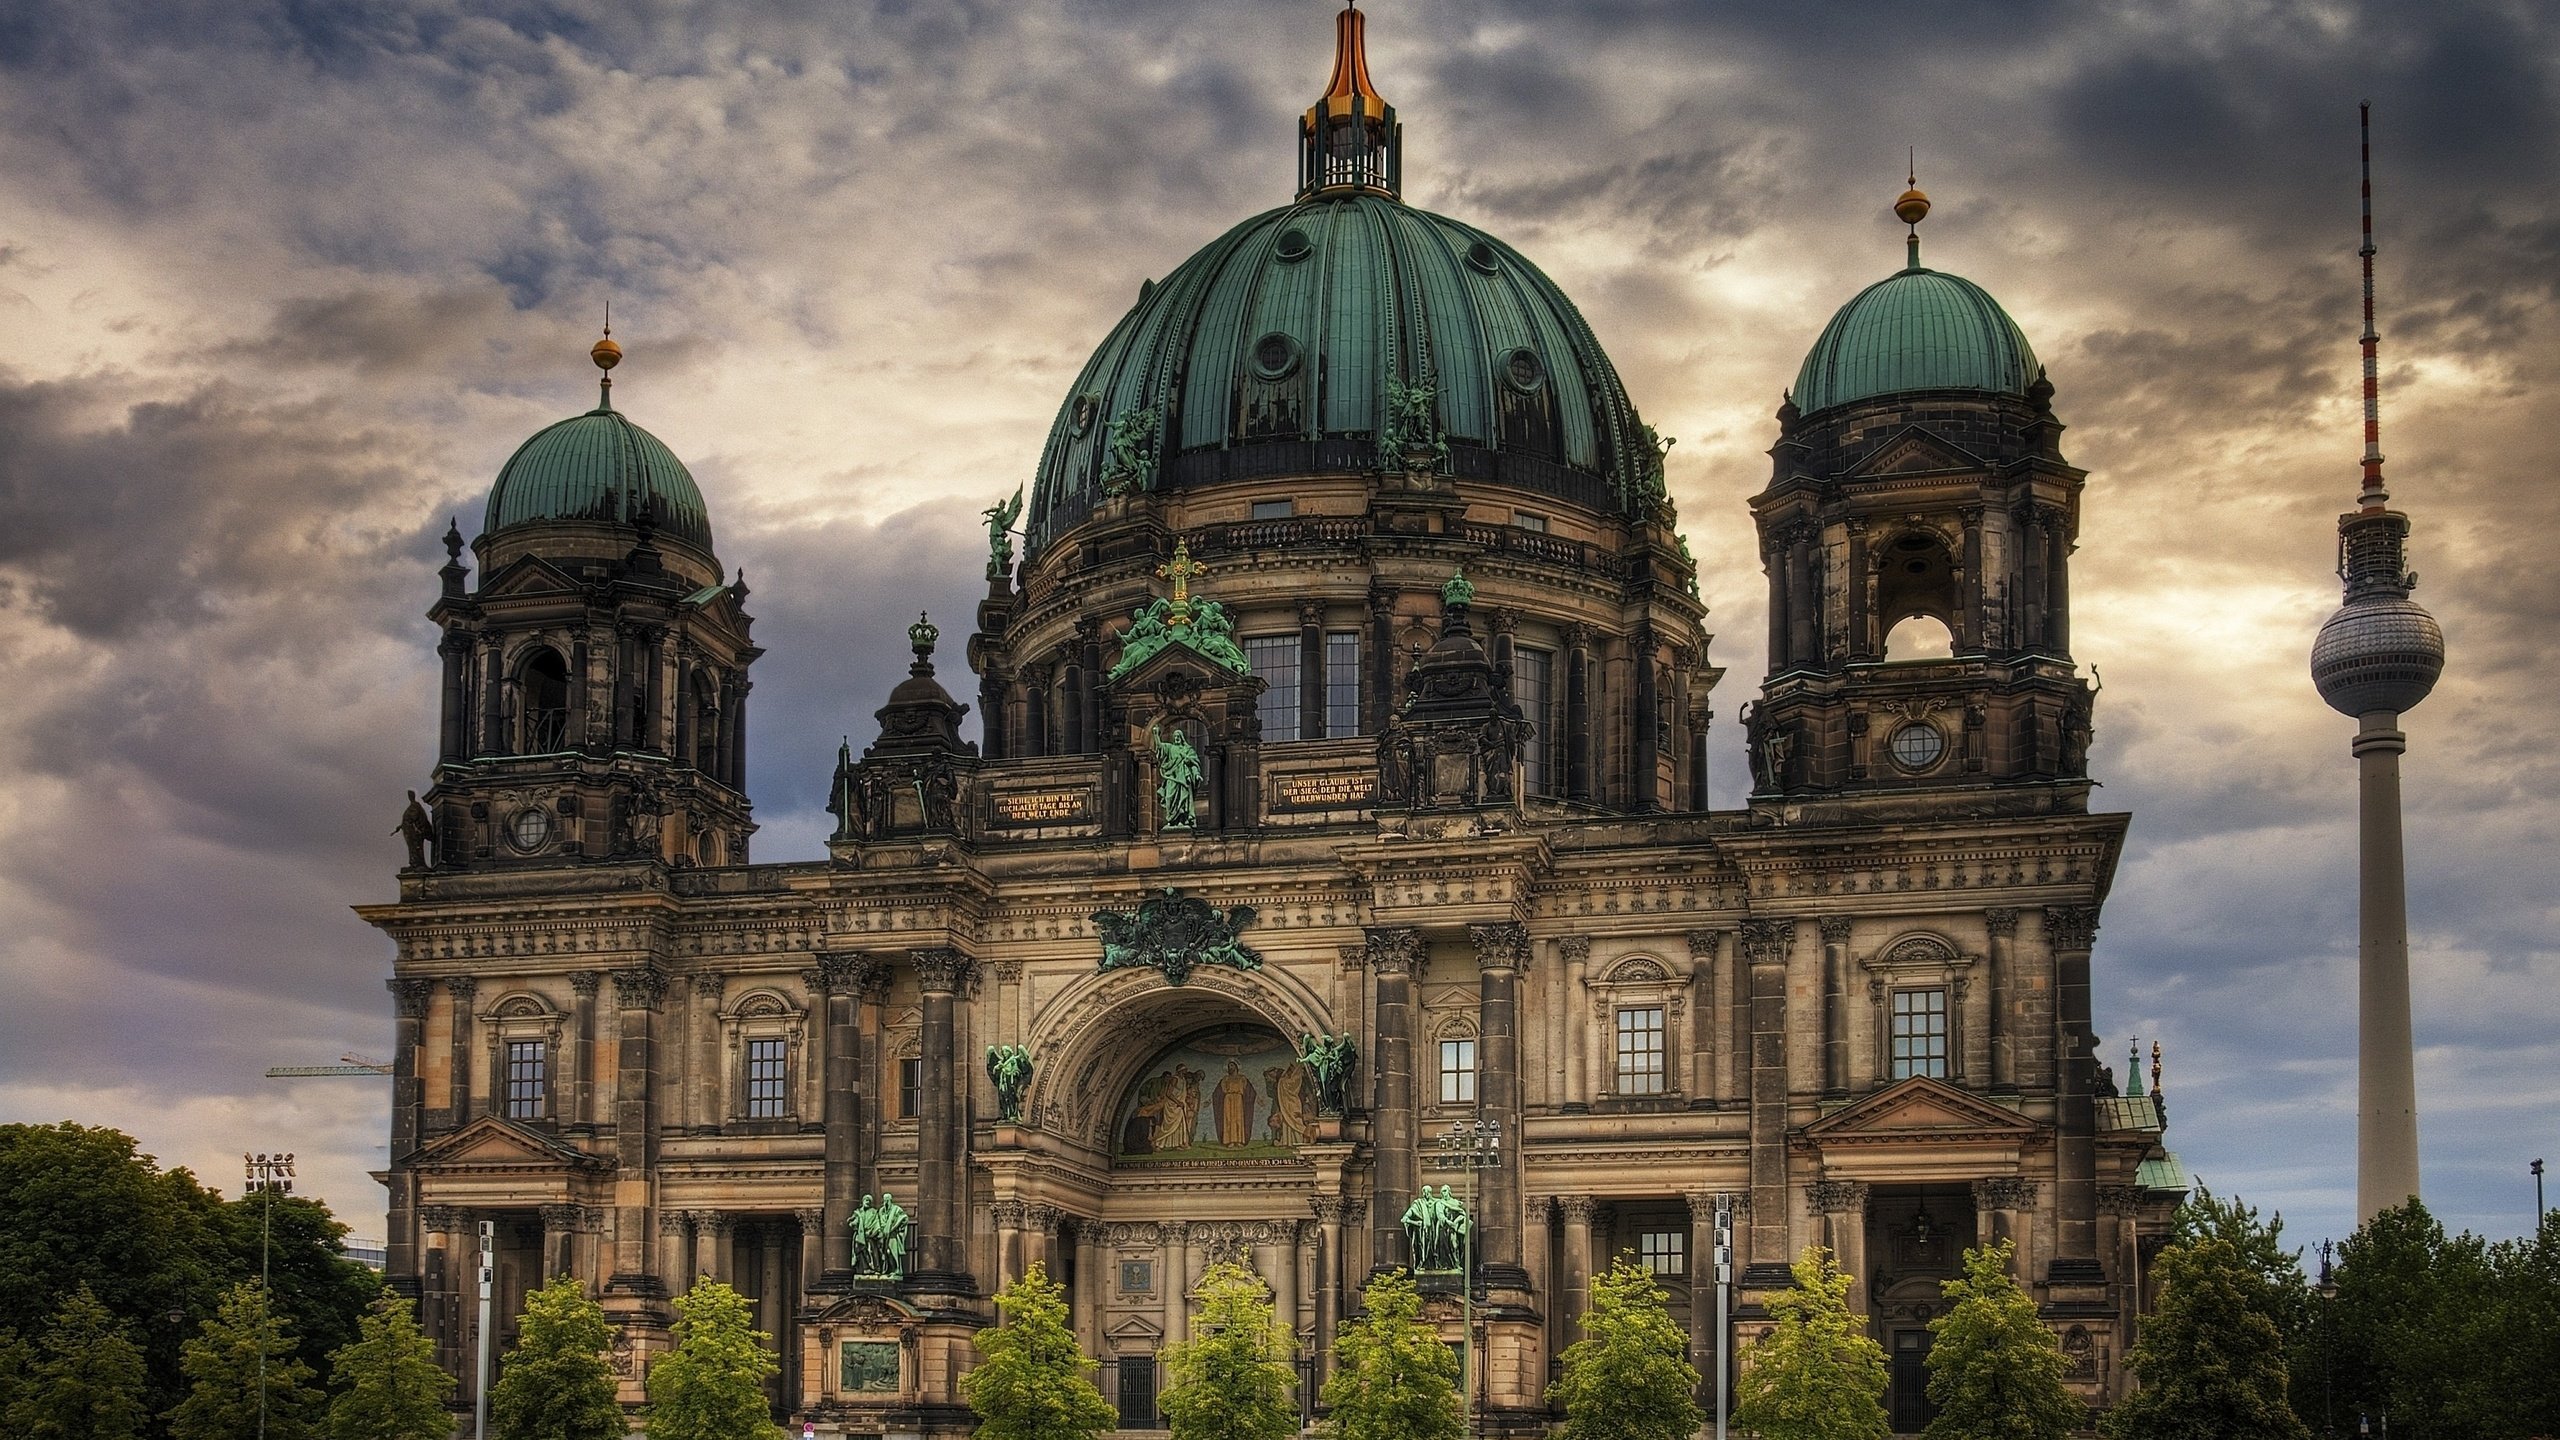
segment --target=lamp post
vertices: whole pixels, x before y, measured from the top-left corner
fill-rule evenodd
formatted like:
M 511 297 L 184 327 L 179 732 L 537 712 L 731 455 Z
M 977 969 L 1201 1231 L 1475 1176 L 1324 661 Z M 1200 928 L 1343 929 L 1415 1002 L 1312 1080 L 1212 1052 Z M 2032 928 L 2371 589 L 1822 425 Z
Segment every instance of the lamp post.
M 2322 1302 L 2321 1310 L 2324 1416 L 2323 1436 L 2335 1435 L 2334 1388 L 2334 1349 L 2335 1339 L 2333 1306 L 2338 1292 L 2332 1269 L 2333 1244 L 2325 1238 L 2319 1245 L 2320 1262 L 2316 1291 Z
M 258 1342 L 258 1420 L 257 1435 L 263 1440 L 266 1434 L 267 1391 L 264 1381 L 267 1338 L 264 1329 L 271 1307 L 269 1276 L 270 1269 L 272 1205 L 276 1196 L 291 1194 L 294 1157 L 291 1153 L 265 1154 L 244 1154 L 245 1192 L 261 1196 L 261 1331 Z
M 2536 1195 L 2537 1233 L 2542 1225 L 2545 1215 L 2543 1176 L 2544 1176 L 2544 1159 L 2536 1158 L 2530 1162 L 2529 1170 L 2534 1180 Z
M 1471 1437 L 1477 1432 L 1479 1412 L 1475 1373 L 1480 1367 L 1474 1356 L 1477 1318 L 1474 1299 L 1476 1240 L 1479 1209 L 1479 1173 L 1502 1164 L 1500 1121 L 1480 1117 L 1457 1121 L 1435 1143 L 1434 1168 L 1466 1170 L 1468 1182 L 1468 1223 L 1464 1233 L 1460 1292 L 1462 1305 L 1461 1380 L 1465 1399 L 1467 1432 Z

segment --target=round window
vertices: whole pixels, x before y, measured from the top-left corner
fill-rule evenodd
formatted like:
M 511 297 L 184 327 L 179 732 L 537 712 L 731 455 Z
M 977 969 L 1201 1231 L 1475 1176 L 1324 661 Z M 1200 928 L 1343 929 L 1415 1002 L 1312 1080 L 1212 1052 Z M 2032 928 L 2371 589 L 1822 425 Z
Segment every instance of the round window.
M 1929 769 L 1942 758 L 1946 747 L 1945 736 L 1935 727 L 1920 721 L 1906 724 L 1894 732 L 1889 741 L 1889 749 L 1894 762 L 1905 770 L 1917 772 Z
M 1255 342 L 1252 351 L 1252 362 L 1257 378 L 1267 381 L 1283 379 L 1295 371 L 1299 362 L 1299 347 L 1288 335 L 1272 331 Z
M 1543 385 L 1545 378 L 1544 367 L 1538 356 L 1530 349 L 1520 348 L 1507 353 L 1502 362 L 1502 372 L 1506 381 L 1514 388 L 1523 392 L 1533 392 Z
M 1470 244 L 1466 252 L 1466 259 L 1471 266 L 1486 274 L 1496 273 L 1500 267 L 1499 253 L 1487 242 L 1480 240 Z
M 548 811 L 538 808 L 527 808 L 516 813 L 510 822 L 510 839 L 517 849 L 528 852 L 541 848 L 551 836 L 552 820 Z
M 1312 242 L 1303 230 L 1293 227 L 1282 232 L 1276 241 L 1275 252 L 1279 259 L 1289 262 L 1302 260 L 1312 253 Z

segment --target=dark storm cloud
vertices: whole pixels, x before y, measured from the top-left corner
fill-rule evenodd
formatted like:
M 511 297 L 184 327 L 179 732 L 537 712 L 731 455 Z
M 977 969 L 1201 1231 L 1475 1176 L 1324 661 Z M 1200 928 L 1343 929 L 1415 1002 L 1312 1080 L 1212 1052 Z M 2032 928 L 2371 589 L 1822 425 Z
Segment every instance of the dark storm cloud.
M 918 607 L 942 625 L 941 678 L 974 705 L 962 649 L 983 586 L 981 509 L 1024 477 L 1076 367 L 1137 291 L 1239 218 L 1287 199 L 1295 119 L 1325 72 L 1327 3 L 243 4 L 0 6 L 0 319 L 12 334 L 0 394 L 0 903 L 0 1110 L 48 1119 L 85 1102 L 200 1164 L 252 1145 L 240 1130 L 281 1109 L 338 1157 L 323 1193 L 359 1215 L 377 1203 L 378 1094 L 261 1088 L 257 1067 L 382 1043 L 384 947 L 342 907 L 389 894 L 390 819 L 431 745 L 433 539 L 534 427 L 593 402 L 580 356 L 608 297 L 630 351 L 616 399 L 692 463 L 760 621 L 752 766 L 765 860 L 816 856 L 837 737 L 866 741 Z M 1373 71 L 1407 124 L 1409 193 L 1520 244 L 1585 308 L 1647 415 L 1683 437 L 1671 476 L 1705 573 L 1730 716 L 1761 670 L 1762 582 L 1742 501 L 1765 477 L 1770 410 L 1828 309 L 1902 262 L 1889 204 L 1909 145 L 1936 200 L 1927 255 L 2000 294 L 2055 374 L 2072 459 L 2094 471 L 2075 578 L 2078 644 L 2108 674 L 2094 768 L 2136 821 L 2100 948 L 2100 1024 L 2114 1065 L 2130 1032 L 2168 1040 L 2176 1144 L 2209 1179 L 2338 1229 L 2351 1128 L 2353 801 L 2344 735 L 2302 677 L 2311 631 L 2334 600 L 2330 524 L 2354 486 L 2354 101 L 2377 103 L 2388 432 L 2395 487 L 2418 511 L 2415 564 L 2455 647 L 2445 684 L 2407 726 L 2428 1179 L 2457 1223 L 2517 1229 L 2504 1158 L 2557 1106 L 2550 901 L 2560 736 L 2541 694 L 2560 608 L 2558 456 L 2535 398 L 2560 377 L 2557 18 L 2529 5 L 1413 3 L 1372 15 Z M 1718 803 L 1736 803 L 1742 769 L 1731 725 L 1717 731 Z

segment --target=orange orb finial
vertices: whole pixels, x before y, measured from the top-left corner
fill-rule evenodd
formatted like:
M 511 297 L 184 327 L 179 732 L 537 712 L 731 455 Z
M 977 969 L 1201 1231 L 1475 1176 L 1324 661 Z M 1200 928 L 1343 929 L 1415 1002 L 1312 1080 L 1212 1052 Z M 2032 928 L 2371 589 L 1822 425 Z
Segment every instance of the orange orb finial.
M 1930 199 L 1915 184 L 1901 195 L 1894 204 L 1893 211 L 1897 218 L 1909 225 L 1915 225 L 1930 212 Z
M 621 347 L 611 339 L 609 331 L 597 341 L 590 351 L 590 358 L 599 369 L 609 371 L 617 365 L 622 357 Z

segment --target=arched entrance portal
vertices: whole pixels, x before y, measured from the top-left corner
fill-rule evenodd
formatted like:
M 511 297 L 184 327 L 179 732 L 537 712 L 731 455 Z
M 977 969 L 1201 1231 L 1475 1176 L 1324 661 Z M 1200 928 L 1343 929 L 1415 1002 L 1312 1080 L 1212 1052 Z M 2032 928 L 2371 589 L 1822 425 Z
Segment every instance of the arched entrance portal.
M 1313 1136 L 1315 1097 L 1314 1081 L 1289 1042 L 1265 1024 L 1232 1023 L 1199 1030 L 1164 1048 L 1142 1068 L 1116 1111 L 1112 1152 L 1114 1170 L 1298 1162 L 1298 1148 Z

